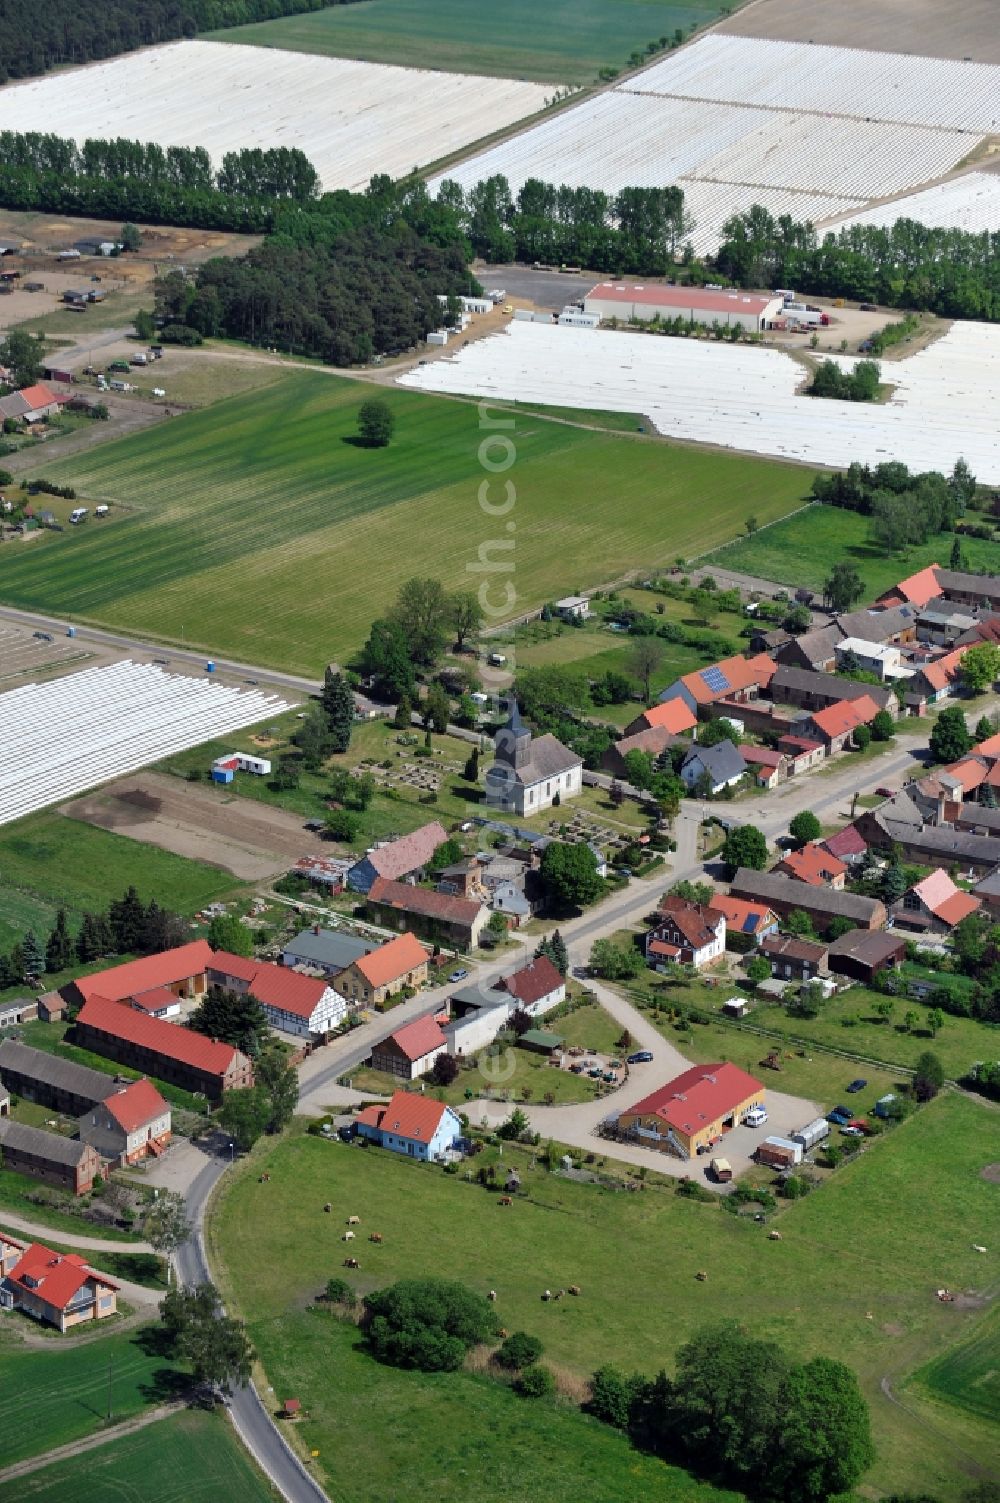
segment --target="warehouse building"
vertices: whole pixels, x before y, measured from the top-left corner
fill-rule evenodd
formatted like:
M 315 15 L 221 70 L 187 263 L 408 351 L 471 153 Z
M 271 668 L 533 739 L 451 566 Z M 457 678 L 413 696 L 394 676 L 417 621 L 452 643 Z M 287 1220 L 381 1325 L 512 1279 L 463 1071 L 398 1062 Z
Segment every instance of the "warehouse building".
M 673 287 L 649 284 L 626 284 L 606 282 L 596 286 L 583 298 L 584 313 L 598 315 L 602 321 L 614 319 L 622 322 L 682 319 L 711 327 L 714 323 L 728 328 L 740 324 L 747 332 L 761 332 L 772 326 L 783 313 L 782 297 L 691 287 Z
M 759 1081 L 729 1062 L 693 1066 L 660 1088 L 622 1112 L 616 1121 L 619 1133 L 644 1145 L 684 1158 L 690 1158 L 719 1140 L 742 1121 L 751 1109 L 764 1104 L 765 1088 Z
M 78 1014 L 75 1025 L 75 1042 L 85 1048 L 191 1092 L 204 1094 L 211 1102 L 219 1103 L 227 1090 L 249 1087 L 252 1083 L 252 1062 L 233 1046 L 209 1039 L 194 1031 L 154 1018 L 121 1003 L 100 997 L 91 997 Z

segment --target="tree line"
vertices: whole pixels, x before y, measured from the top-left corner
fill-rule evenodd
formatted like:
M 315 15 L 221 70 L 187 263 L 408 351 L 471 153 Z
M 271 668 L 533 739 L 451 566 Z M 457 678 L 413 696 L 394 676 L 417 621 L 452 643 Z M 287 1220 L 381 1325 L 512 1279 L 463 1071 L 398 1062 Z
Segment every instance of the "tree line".
M 142 47 L 193 36 L 199 31 L 227 28 L 287 15 L 319 10 L 348 0 L 144 0 L 138 7 L 133 0 L 106 0 L 98 7 L 83 7 L 78 0 L 47 0 L 41 7 L 30 0 L 6 0 L 0 11 L 0 83 L 35 76 L 61 65 L 78 65 L 114 56 Z
M 664 274 L 672 267 L 692 226 L 684 210 L 684 191 L 674 186 L 663 188 L 625 187 L 615 194 L 528 179 L 514 196 L 506 177 L 497 174 L 466 190 L 454 180 L 445 180 L 439 187 L 438 201 L 453 212 L 478 255 L 495 262 L 520 261 L 578 265 L 613 273 Z
M 953 530 L 975 495 L 976 481 L 964 459 L 958 458 L 949 478 L 936 471 L 912 472 L 902 462 L 883 462 L 873 467 L 855 462 L 845 471 L 815 476 L 812 488 L 813 498 L 821 503 L 855 511 L 871 518 L 872 540 L 889 553 L 916 543 L 922 543 L 935 534 Z
M 113 900 L 106 910 L 85 913 L 75 936 L 70 931 L 65 909 L 60 908 L 44 945 L 30 928 L 7 954 L 0 954 L 0 990 L 34 982 L 45 973 L 54 974 L 67 970 L 76 962 L 85 964 L 97 959 L 119 955 L 142 955 L 155 953 L 185 943 L 188 937 L 186 921 L 177 914 L 163 908 L 154 899 L 144 905 L 134 886 L 130 886 L 120 899 Z
M 722 243 L 713 260 L 718 271 L 740 286 L 761 287 L 789 286 L 808 294 L 875 302 L 890 307 L 931 311 L 947 318 L 1000 320 L 1000 231 L 976 233 L 953 229 L 931 228 L 903 218 L 886 228 L 859 224 L 818 235 L 812 223 L 795 221 L 785 214 L 776 218 L 759 204 L 725 222 Z

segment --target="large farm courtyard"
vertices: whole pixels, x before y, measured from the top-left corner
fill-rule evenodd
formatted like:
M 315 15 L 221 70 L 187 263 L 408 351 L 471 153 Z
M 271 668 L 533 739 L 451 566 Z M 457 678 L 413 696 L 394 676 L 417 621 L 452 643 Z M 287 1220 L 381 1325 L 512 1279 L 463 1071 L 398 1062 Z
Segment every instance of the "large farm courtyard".
M 274 1392 L 296 1392 L 311 1413 L 298 1438 L 320 1452 L 320 1468 L 335 1497 L 348 1485 L 357 1499 L 382 1497 L 392 1478 L 418 1471 L 437 1497 L 468 1498 L 466 1466 L 474 1455 L 496 1466 L 496 1498 L 522 1500 L 513 1459 L 504 1452 L 514 1431 L 518 1456 L 535 1426 L 541 1450 L 546 1428 L 560 1422 L 562 1442 L 587 1457 L 594 1430 L 560 1404 L 526 1420 L 522 1401 L 468 1374 L 420 1377 L 379 1366 L 365 1354 L 355 1327 L 343 1325 L 315 1302 L 328 1279 L 343 1272 L 342 1227 L 349 1213 L 361 1216 L 360 1271 L 349 1275 L 359 1293 L 423 1273 L 458 1277 L 474 1289 L 498 1291 L 498 1311 L 506 1327 L 536 1333 L 569 1392 L 604 1361 L 648 1372 L 672 1364 L 673 1351 L 698 1325 L 729 1315 L 804 1355 L 823 1354 L 842 1359 L 858 1372 L 870 1404 L 879 1459 L 868 1480 L 877 1490 L 920 1491 L 948 1500 L 970 1485 L 970 1458 L 989 1454 L 992 1425 L 982 1413 L 983 1393 L 966 1402 L 960 1376 L 976 1379 L 997 1363 L 997 1325 L 983 1310 L 995 1285 L 993 1266 L 971 1248 L 996 1220 L 997 1188 L 982 1175 L 996 1137 L 992 1111 L 954 1095 L 939 1100 L 870 1149 L 827 1184 L 781 1214 L 782 1242 L 774 1243 L 754 1221 L 653 1188 L 640 1195 L 575 1183 L 531 1165 L 528 1152 L 505 1148 L 504 1164 L 518 1163 L 523 1187 L 511 1211 L 498 1211 L 495 1194 L 430 1167 L 300 1134 L 274 1145 L 263 1142 L 224 1190 L 211 1226 L 211 1252 L 248 1324 Z M 677 1474 L 661 1471 L 660 1491 L 652 1491 L 648 1462 L 619 1448 L 613 1457 L 593 1461 L 599 1500 L 620 1498 L 621 1466 L 636 1466 L 634 1498 L 675 1496 Z M 913 1374 L 933 1357 L 976 1336 L 976 1358 L 928 1389 Z M 396 1420 L 374 1456 L 370 1446 L 370 1404 L 390 1403 Z M 531 1497 L 572 1499 L 570 1480 L 538 1472 Z M 581 1298 L 545 1304 L 541 1290 L 579 1283 Z M 941 1284 L 967 1292 L 959 1304 L 943 1307 L 933 1295 Z M 431 1442 L 426 1428 L 432 1411 L 450 1416 Z M 605 1483 L 605 1465 L 617 1463 L 618 1491 Z M 385 1236 L 380 1248 L 364 1239 L 375 1228 Z
M 436 576 L 450 589 L 478 590 L 482 581 L 513 580 L 510 616 L 571 590 L 605 583 L 633 570 L 703 553 L 738 535 L 751 512 L 764 524 L 800 506 L 812 480 L 808 470 L 603 432 L 518 412 L 512 429 L 483 427 L 476 405 L 383 388 L 398 420 L 390 447 L 375 451 L 355 444 L 357 409 L 371 387 L 317 373 L 297 372 L 272 385 L 51 466 L 51 479 L 71 483 L 80 497 L 121 502 L 124 520 L 47 537 L 28 551 L 6 559 L 0 594 L 10 604 L 48 610 L 285 669 L 318 673 L 332 656 L 353 656 L 403 581 L 415 575 Z M 491 475 L 479 459 L 483 436 L 500 432 L 511 439 L 515 458 L 510 471 Z M 478 499 L 485 481 L 487 504 L 504 503 L 508 478 L 516 485 L 514 517 L 489 517 Z M 489 464 L 506 463 L 507 447 L 486 452 Z M 510 598 L 500 585 L 489 597 L 492 603 Z

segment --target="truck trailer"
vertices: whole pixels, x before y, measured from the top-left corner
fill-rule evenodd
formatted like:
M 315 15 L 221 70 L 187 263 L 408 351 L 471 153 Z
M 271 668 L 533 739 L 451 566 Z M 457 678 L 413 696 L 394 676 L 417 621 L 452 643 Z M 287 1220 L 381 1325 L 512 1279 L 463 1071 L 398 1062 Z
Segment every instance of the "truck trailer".
M 780 1169 L 789 1168 L 801 1162 L 803 1150 L 801 1144 L 790 1139 L 774 1136 L 766 1139 L 758 1145 L 755 1154 L 758 1163 Z
M 825 1118 L 821 1117 L 812 1121 L 802 1128 L 791 1134 L 792 1141 L 800 1145 L 803 1152 L 807 1152 L 829 1136 L 830 1125 Z

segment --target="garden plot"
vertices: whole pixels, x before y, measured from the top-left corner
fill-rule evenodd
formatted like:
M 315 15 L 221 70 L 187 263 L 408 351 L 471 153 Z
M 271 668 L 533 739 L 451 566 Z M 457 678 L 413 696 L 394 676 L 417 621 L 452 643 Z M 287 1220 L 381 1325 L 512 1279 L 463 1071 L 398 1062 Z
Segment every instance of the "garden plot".
M 626 333 L 517 323 L 502 333 L 474 343 L 454 357 L 419 368 L 401 378 L 402 384 L 440 392 L 646 414 L 666 436 L 812 464 L 843 466 L 846 456 L 867 463 L 899 459 L 915 470 L 948 470 L 963 455 L 981 482 L 1000 483 L 1000 435 L 995 418 L 1000 406 L 1000 327 L 959 322 L 940 340 L 892 367 L 893 393 L 889 403 L 866 405 L 809 398 L 799 391 L 805 377 L 800 364 L 778 350 Z
M 107 667 L 91 668 L 42 684 L 32 684 L 0 695 L 0 741 L 6 750 L 4 769 L 0 771 L 0 824 L 4 824 L 182 750 L 270 718 L 290 708 L 284 702 L 254 690 L 239 690 L 211 680 L 169 674 L 157 667 L 124 661 Z
M 736 37 L 715 33 L 667 57 L 628 82 L 627 88 L 638 92 L 755 105 L 762 107 L 922 125 L 985 135 L 1000 129 L 1000 66 L 847 48 Z
M 461 148 L 544 107 L 548 91 L 541 85 L 508 79 L 414 70 L 297 53 L 192 40 L 158 47 L 0 90 L 0 129 L 58 132 L 74 139 L 121 136 L 168 145 L 207 148 L 217 166 L 225 152 L 242 148 L 299 147 L 313 162 L 325 188 L 363 188 L 376 172 L 397 176 Z
M 972 172 L 920 192 L 856 213 L 852 213 L 828 228 L 837 230 L 858 225 L 886 228 L 905 218 L 930 228 L 954 228 L 971 233 L 1000 232 L 1000 175 L 983 172 Z

